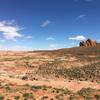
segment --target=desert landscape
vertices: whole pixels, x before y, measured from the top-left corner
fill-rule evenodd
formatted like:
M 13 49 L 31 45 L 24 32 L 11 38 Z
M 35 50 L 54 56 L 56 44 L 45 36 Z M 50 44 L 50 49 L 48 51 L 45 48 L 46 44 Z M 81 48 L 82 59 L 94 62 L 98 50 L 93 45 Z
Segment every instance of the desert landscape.
M 10 51 L 0 51 L 0 100 L 100 100 L 100 44 L 92 43 L 92 40 L 86 40 L 90 42 L 88 44 L 86 41 L 86 45 L 78 46 L 80 47 L 66 48 L 57 50 L 39 51 L 18 52 Z
M 0 100 L 100 100 L 100 0 L 0 0 Z

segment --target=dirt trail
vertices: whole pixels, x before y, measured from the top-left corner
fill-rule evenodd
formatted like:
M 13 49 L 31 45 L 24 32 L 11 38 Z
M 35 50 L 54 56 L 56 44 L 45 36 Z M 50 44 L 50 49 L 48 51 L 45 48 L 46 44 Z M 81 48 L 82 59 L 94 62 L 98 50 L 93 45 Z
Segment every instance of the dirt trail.
M 76 92 L 77 91 L 81 89 L 81 88 L 85 88 L 89 87 L 97 89 L 100 89 L 100 84 L 99 83 L 95 83 L 83 81 L 82 82 L 76 81 L 72 81 L 70 82 L 62 80 L 53 80 L 53 79 L 46 81 L 31 81 L 23 80 L 12 78 L 1 76 L 0 75 L 0 79 L 1 81 L 13 84 L 20 85 L 30 84 L 31 85 L 42 85 L 51 86 L 57 88 L 68 88 L 68 89 Z

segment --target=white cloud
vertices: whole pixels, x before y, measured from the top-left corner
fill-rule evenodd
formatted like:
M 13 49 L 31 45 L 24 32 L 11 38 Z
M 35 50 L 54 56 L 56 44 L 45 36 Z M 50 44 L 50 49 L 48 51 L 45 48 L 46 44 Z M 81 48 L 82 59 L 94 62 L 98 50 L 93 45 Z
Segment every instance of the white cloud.
M 51 37 L 47 37 L 46 40 L 55 40 L 55 38 Z
M 4 21 L 0 21 L 0 31 L 3 35 L 5 39 L 10 40 L 17 40 L 15 39 L 23 36 L 18 32 L 21 30 L 17 25 L 13 25 L 13 22 L 11 21 L 12 22 L 8 21 L 10 22 Z
M 34 37 L 30 36 L 26 36 L 26 39 L 32 39 Z
M 78 19 L 76 20 L 83 19 L 87 16 L 84 14 L 79 15 L 76 19 Z
M 78 35 L 80 36 L 70 37 L 67 39 L 72 40 L 79 40 L 77 41 L 87 40 L 85 39 L 87 38 L 82 35 Z
M 58 47 L 59 49 L 58 44 L 54 43 L 50 44 L 49 45 L 48 51 L 49 50 L 58 49 Z
M 55 48 L 57 46 L 54 44 L 50 44 L 49 47 L 51 48 Z
M 50 20 L 45 20 L 41 25 L 41 27 L 45 27 L 49 25 L 51 22 Z

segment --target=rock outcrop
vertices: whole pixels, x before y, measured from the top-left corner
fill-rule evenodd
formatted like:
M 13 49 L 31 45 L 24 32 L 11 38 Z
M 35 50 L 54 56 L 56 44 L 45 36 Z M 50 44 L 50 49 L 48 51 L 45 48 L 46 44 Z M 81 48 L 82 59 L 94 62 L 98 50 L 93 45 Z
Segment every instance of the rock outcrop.
M 98 45 L 97 44 L 97 42 L 91 39 L 87 39 L 86 41 L 79 42 L 81 43 L 79 44 L 82 48 L 82 46 L 86 47 L 90 47 Z

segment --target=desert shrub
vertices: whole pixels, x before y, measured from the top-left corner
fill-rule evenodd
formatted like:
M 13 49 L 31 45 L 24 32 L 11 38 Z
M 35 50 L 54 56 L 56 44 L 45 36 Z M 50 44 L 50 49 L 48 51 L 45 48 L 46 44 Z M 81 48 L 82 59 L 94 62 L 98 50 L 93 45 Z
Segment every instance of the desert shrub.
M 69 94 L 67 95 L 72 94 L 70 93 L 72 92 L 67 89 L 63 89 L 61 90 L 62 94 Z
M 28 78 L 27 76 L 24 76 L 20 79 L 25 80 L 29 79 Z
M 4 87 L 7 91 L 11 90 L 11 88 L 7 83 Z
M 87 81 L 87 80 L 92 82 L 95 81 L 100 82 L 100 62 L 88 65 L 86 65 L 82 67 L 76 67 L 66 68 L 63 66 L 58 62 L 54 61 L 53 63 L 47 63 L 39 66 L 38 70 L 33 74 L 37 74 L 37 73 L 42 76 L 45 77 L 46 75 L 46 77 L 48 76 L 49 78 L 50 75 L 55 77 L 59 77 L 57 78 L 61 77 L 66 78 L 70 80 L 75 80 L 73 79 L 83 81 Z M 31 75 L 30 75 L 31 77 L 33 76 Z
M 72 94 L 70 93 L 72 92 L 67 89 L 59 88 L 61 89 L 55 88 L 56 93 L 63 94 Z
M 60 95 L 56 95 L 56 99 L 59 100 L 63 100 L 63 94 L 58 94 Z
M 48 87 L 44 85 L 40 88 L 43 88 L 41 89 L 47 91 Z
M 52 94 L 53 93 L 57 92 L 56 91 L 55 88 L 51 89 Z
M 95 96 L 96 100 L 100 100 L 100 94 L 96 94 Z
M 95 91 L 94 89 L 90 88 L 82 88 L 79 92 L 78 90 L 78 94 L 81 96 L 86 97 L 84 98 L 89 98 L 93 97 L 93 95 Z
M 69 100 L 81 100 L 79 95 L 75 94 L 71 94 L 73 95 L 70 95 Z
M 50 98 L 50 100 L 55 100 L 52 98 Z
M 29 87 L 30 87 L 30 84 L 25 84 L 22 86 Z
M 24 98 L 24 100 L 28 100 L 28 98 Z
M 29 98 L 33 100 L 35 100 L 35 99 L 32 93 L 24 93 L 23 95 L 24 99 L 28 99 Z
M 0 94 L 0 100 L 4 100 L 4 96 Z
M 31 90 L 36 91 L 43 88 L 41 87 L 43 86 L 31 86 Z
M 20 96 L 15 96 L 14 98 L 15 100 L 19 100 L 20 98 Z
M 44 96 L 39 100 L 48 100 L 48 96 Z
M 25 61 L 27 62 L 24 62 L 26 67 L 29 68 L 33 67 L 29 61 Z M 29 58 L 27 60 L 31 58 L 29 56 Z
M 2 86 L 2 82 L 0 82 L 0 88 Z

